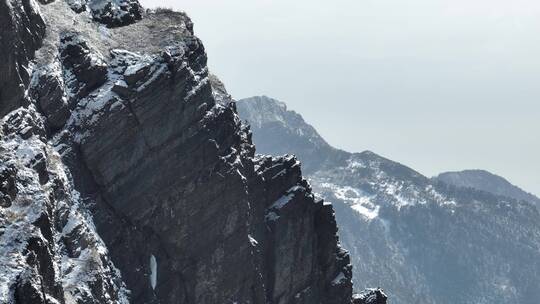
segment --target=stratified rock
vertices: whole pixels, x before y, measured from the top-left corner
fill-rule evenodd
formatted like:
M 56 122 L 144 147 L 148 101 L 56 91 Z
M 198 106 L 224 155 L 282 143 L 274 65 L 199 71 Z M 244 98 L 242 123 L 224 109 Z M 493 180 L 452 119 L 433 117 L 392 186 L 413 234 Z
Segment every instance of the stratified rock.
M 264 224 L 255 224 L 255 227 L 267 227 L 262 232 L 256 230 L 254 236 L 260 248 L 265 248 L 266 274 L 266 285 L 268 297 L 276 303 L 348 303 L 352 289 L 351 279 L 352 275 L 348 254 L 339 247 L 332 207 L 315 198 L 307 181 L 303 179 L 300 169 L 300 163 L 292 156 L 274 158 L 266 156 L 256 158 L 255 166 L 257 175 L 262 181 L 252 187 L 253 196 L 266 197 L 266 202 L 261 206 L 254 206 L 254 215 L 264 215 Z
M 44 73 L 39 76 L 38 84 L 33 89 L 33 97 L 37 102 L 42 112 L 46 117 L 49 126 L 54 130 L 61 128 L 66 122 L 70 115 L 70 111 L 68 99 L 64 90 L 64 86 L 63 79 L 60 75 L 48 72 L 50 73 Z
M 303 179 L 298 161 L 290 156 L 277 158 L 256 156 L 249 129 L 238 117 L 234 103 L 221 82 L 209 74 L 204 46 L 193 34 L 193 24 L 185 14 L 166 10 L 147 11 L 138 23 L 140 8 L 136 1 L 96 1 L 57 1 L 41 6 L 47 21 L 47 35 L 35 60 L 31 83 L 27 87 L 29 104 L 13 111 L 3 118 L 0 142 L 2 207 L 0 211 L 0 245 L 0 267 L 0 297 L 2 301 L 69 303 L 262 303 L 286 304 L 291 303 L 350 304 L 352 287 L 349 255 L 339 246 L 332 207 L 315 198 L 308 183 Z M 16 264 L 5 260 L 15 256 Z
M 34 52 L 40 47 L 45 31 L 45 24 L 35 1 L 33 0 L 1 0 L 0 5 L 0 58 L 2 58 L 0 65 L 0 116 L 2 117 L 9 112 L 24 104 L 24 91 L 30 80 L 29 70 L 29 62 L 34 55 Z

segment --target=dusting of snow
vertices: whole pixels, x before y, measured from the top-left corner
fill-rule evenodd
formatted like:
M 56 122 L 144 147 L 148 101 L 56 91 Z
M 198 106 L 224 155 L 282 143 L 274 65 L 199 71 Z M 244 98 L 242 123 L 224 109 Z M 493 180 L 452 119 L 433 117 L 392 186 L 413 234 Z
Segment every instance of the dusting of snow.
M 286 173 L 287 172 L 286 169 L 282 169 L 282 170 L 275 174 L 272 178 L 273 179 L 277 178 L 278 177 L 284 176 Z
M 288 189 L 285 194 L 275 201 L 271 206 L 267 208 L 267 212 L 265 218 L 268 221 L 275 221 L 280 218 L 279 214 L 281 209 L 283 208 L 293 200 L 298 193 L 306 192 L 308 190 L 301 186 L 297 185 Z
M 251 245 L 254 247 L 258 245 L 258 241 L 249 234 L 248 233 L 248 238 Z
M 320 185 L 322 188 L 330 191 L 334 194 L 336 198 L 340 199 L 361 215 L 367 220 L 372 220 L 378 217 L 380 208 L 380 206 L 372 202 L 374 195 L 368 195 L 362 191 L 358 189 L 348 186 L 339 186 L 335 184 L 329 183 L 324 183 Z
M 14 166 L 18 169 L 17 176 L 17 197 L 10 207 L 6 208 L 0 208 L 0 219 L 6 219 L 2 226 L 0 236 L 0 278 L 0 299 L 9 299 L 10 295 L 10 288 L 15 282 L 17 277 L 25 271 L 26 263 L 24 253 L 27 243 L 27 239 L 32 235 L 41 235 L 38 228 L 33 224 L 39 217 L 45 208 L 49 198 L 38 181 L 37 173 L 29 167 L 30 157 L 35 154 L 37 150 L 44 147 L 43 143 L 34 137 L 26 141 L 17 137 L 10 140 L 0 142 L 0 148 L 9 161 L 0 164 L 2 168 L 9 166 Z
M 358 160 L 350 159 L 349 158 L 347 168 L 350 169 L 363 169 L 368 167 L 364 164 L 364 162 Z
M 10 206 L 0 209 L 0 245 L 0 281 L 0 299 L 10 299 L 10 290 L 18 277 L 32 271 L 26 261 L 28 240 L 32 237 L 38 237 L 40 241 L 52 248 L 54 276 L 62 286 L 66 303 L 78 303 L 82 298 L 93 294 L 91 287 L 98 276 L 116 277 L 120 280 L 120 273 L 108 259 L 107 249 L 97 233 L 92 218 L 79 194 L 74 188 L 72 180 L 64 165 L 58 152 L 36 134 L 25 140 L 15 133 L 0 137 L 0 155 L 2 159 L 0 169 L 16 168 L 15 178 L 17 193 Z M 17 128 L 27 129 L 31 128 L 29 121 L 42 119 L 32 105 L 26 109 L 18 109 L 5 116 L 0 122 L 0 129 L 10 124 L 10 118 L 16 115 L 26 117 L 18 121 Z M 52 218 L 59 222 L 53 223 L 53 244 L 45 237 L 34 223 L 44 215 L 49 216 L 50 211 L 58 215 Z M 44 159 L 50 179 L 42 185 L 37 171 L 32 168 L 36 159 Z M 111 283 L 111 288 L 115 290 L 118 300 L 110 303 L 128 303 L 128 292 L 122 284 Z M 66 195 L 55 196 L 59 184 Z M 85 245 L 74 240 L 68 241 L 71 237 L 84 239 Z M 45 295 L 48 303 L 58 303 L 49 295 Z M 76 245 L 66 249 L 66 241 Z

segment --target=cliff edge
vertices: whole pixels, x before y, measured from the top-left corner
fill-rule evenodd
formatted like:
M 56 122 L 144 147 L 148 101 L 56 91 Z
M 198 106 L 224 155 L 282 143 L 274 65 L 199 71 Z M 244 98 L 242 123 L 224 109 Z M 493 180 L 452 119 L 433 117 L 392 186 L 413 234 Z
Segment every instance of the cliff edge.
M 0 303 L 351 303 L 351 267 L 348 254 L 339 245 L 332 206 L 314 197 L 310 186 L 302 176 L 299 162 L 292 156 L 272 157 L 256 155 L 249 128 L 240 121 L 233 101 L 217 78 L 208 72 L 205 47 L 194 34 L 192 21 L 183 13 L 166 10 L 144 10 L 136 0 L 2 0 L 0 4 L 0 50 L 6 59 L 0 68 L 0 112 L 2 116 L 0 146 Z

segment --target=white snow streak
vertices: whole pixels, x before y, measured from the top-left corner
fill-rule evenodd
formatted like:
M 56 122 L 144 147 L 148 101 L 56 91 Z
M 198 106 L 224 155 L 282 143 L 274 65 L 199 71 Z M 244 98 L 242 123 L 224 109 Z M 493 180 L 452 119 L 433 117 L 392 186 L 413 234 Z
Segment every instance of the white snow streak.
M 155 290 L 157 283 L 157 261 L 154 255 L 151 255 L 150 260 L 150 272 L 151 270 L 150 277 L 150 284 L 153 290 Z

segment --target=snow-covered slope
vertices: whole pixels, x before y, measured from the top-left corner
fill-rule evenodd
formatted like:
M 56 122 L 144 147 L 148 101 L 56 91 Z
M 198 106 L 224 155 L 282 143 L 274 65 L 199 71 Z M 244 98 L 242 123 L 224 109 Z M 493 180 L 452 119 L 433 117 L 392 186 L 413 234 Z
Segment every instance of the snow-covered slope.
M 443 304 L 466 303 L 536 303 L 540 297 L 540 215 L 534 206 L 527 202 L 519 201 L 468 188 L 457 187 L 428 178 L 405 166 L 368 151 L 360 153 L 350 153 L 328 147 L 322 138 L 297 113 L 288 112 L 283 104 L 263 96 L 238 101 L 237 107 L 241 117 L 246 119 L 252 126 L 254 142 L 260 152 L 278 154 L 295 153 L 301 161 L 312 165 L 308 177 L 313 188 L 320 196 L 334 204 L 340 237 L 345 248 L 350 251 L 353 263 L 354 287 L 360 289 L 370 286 L 379 286 L 385 289 L 393 303 L 432 303 Z M 302 130 L 312 130 L 306 139 Z M 317 155 L 317 159 L 309 159 L 313 155 Z
M 447 172 L 439 174 L 439 175 L 433 179 L 459 187 L 467 187 L 491 193 L 495 195 L 504 196 L 518 200 L 522 200 L 530 202 L 540 207 L 540 198 L 537 197 L 512 184 L 504 178 L 486 171 L 484 170 L 463 170 L 465 171 L 453 172 Z

